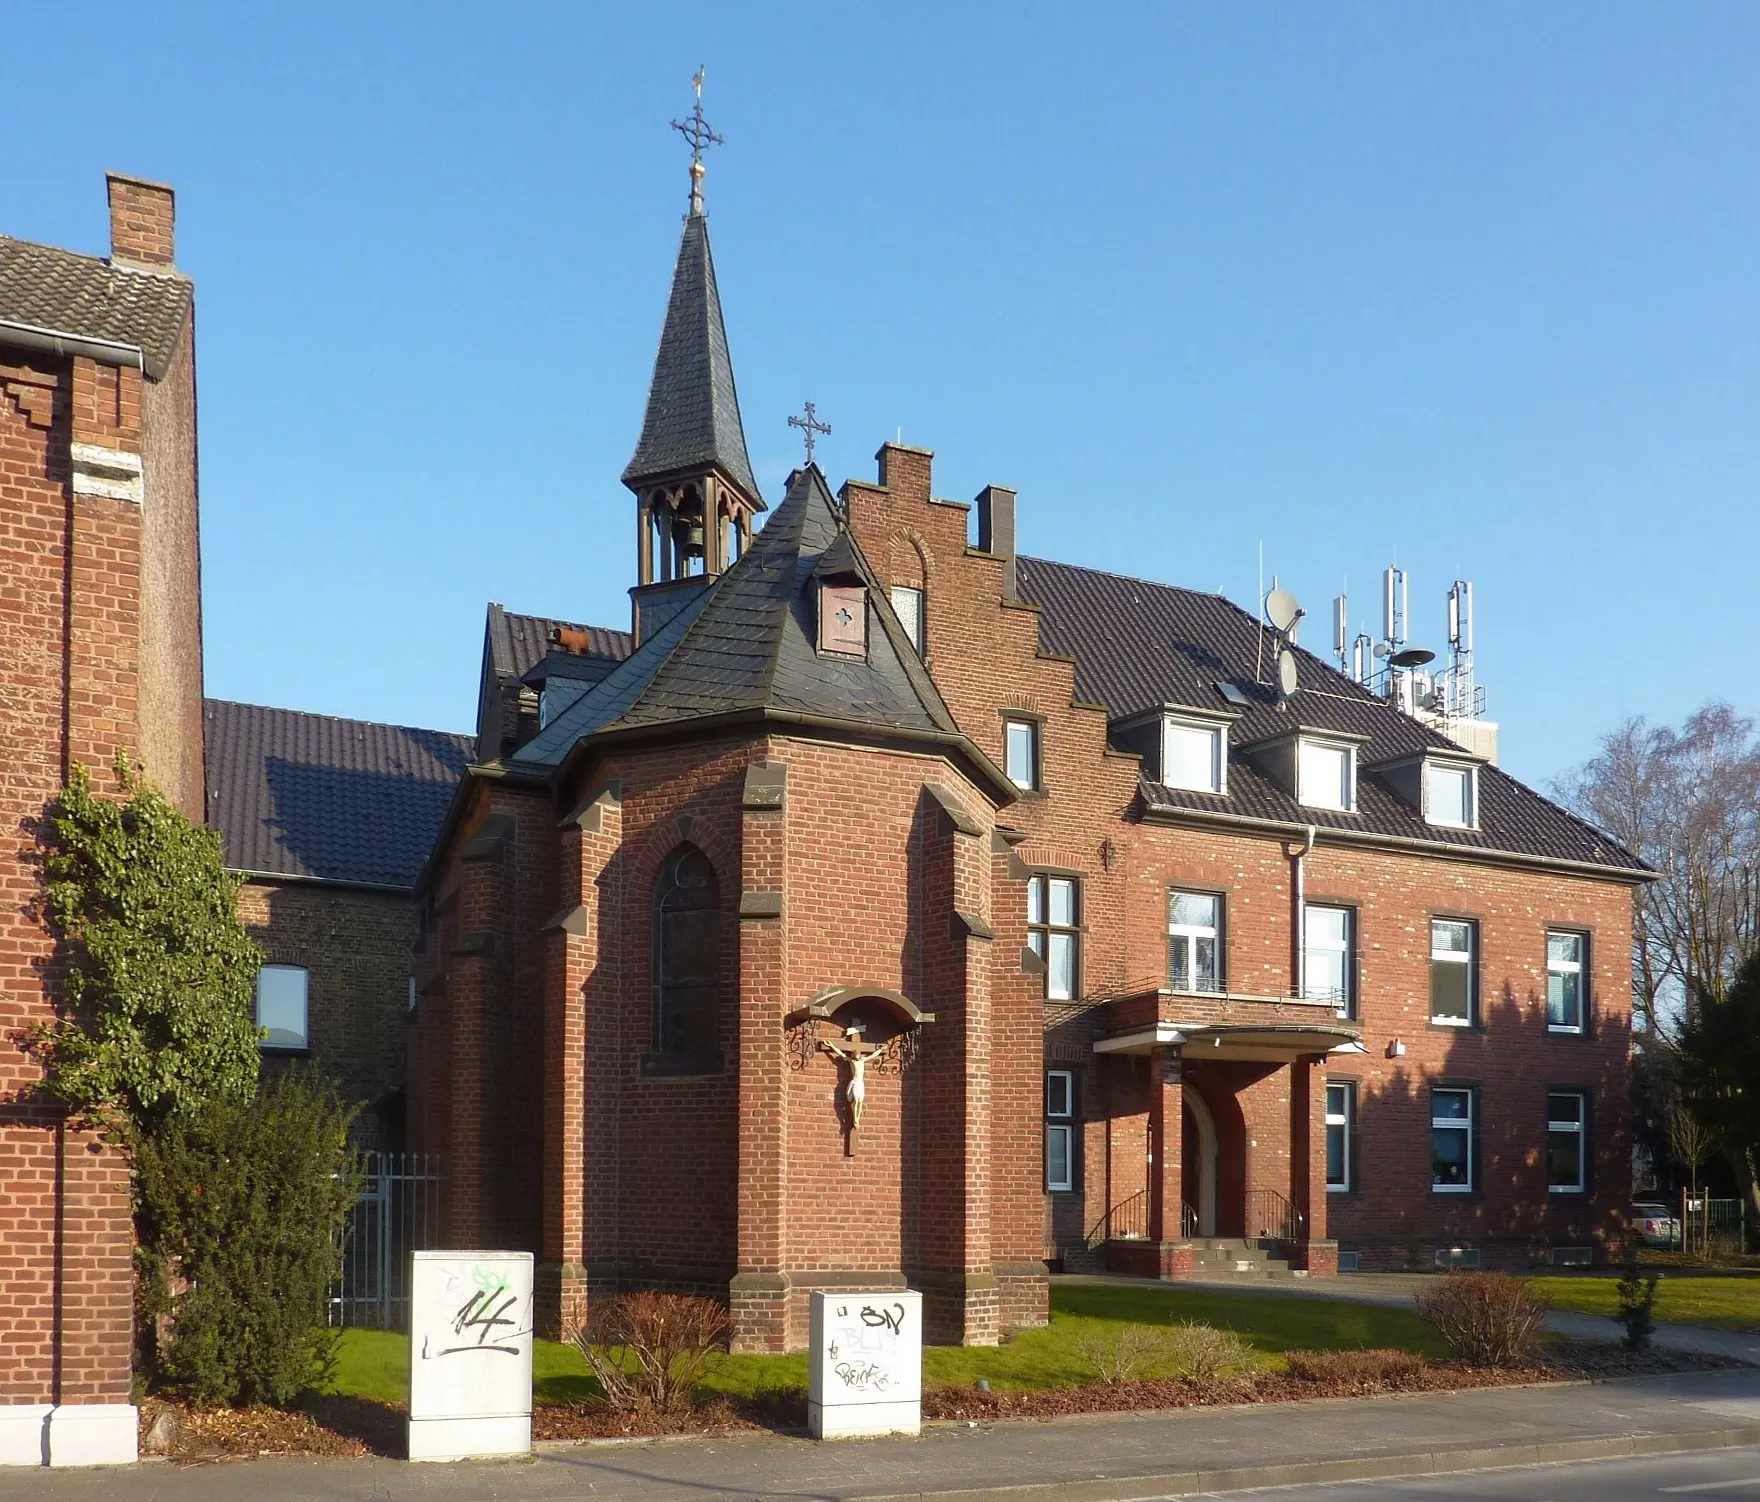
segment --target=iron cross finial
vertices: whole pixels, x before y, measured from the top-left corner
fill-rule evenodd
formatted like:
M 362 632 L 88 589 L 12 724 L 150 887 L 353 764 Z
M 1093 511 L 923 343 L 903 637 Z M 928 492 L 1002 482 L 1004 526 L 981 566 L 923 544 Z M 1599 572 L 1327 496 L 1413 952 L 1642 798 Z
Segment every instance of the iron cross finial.
M 816 420 L 816 411 L 814 402 L 808 401 L 804 403 L 805 416 L 790 415 L 787 420 L 789 425 L 802 429 L 804 433 L 807 465 L 811 466 L 814 462 L 816 435 L 829 435 L 832 431 L 831 425 Z
M 692 81 L 696 98 L 692 114 L 685 121 L 673 120 L 670 126 L 682 134 L 692 147 L 690 211 L 693 217 L 703 214 L 702 181 L 705 169 L 702 158 L 705 146 L 725 144 L 724 138 L 714 131 L 705 120 L 701 100 L 706 67 L 700 66 Z

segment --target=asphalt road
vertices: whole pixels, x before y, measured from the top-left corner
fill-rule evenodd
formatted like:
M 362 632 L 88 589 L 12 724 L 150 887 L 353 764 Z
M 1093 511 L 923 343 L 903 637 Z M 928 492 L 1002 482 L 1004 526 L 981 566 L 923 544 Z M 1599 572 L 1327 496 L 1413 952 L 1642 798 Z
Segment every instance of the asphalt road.
M 1702 1502 L 1760 1502 L 1760 1447 L 1642 1458 L 1501 1469 L 1372 1483 L 1350 1483 L 1230 1493 L 1235 1497 L 1264 1497 L 1286 1502 L 1390 1502 L 1394 1499 L 1473 1498 L 1496 1502 Z

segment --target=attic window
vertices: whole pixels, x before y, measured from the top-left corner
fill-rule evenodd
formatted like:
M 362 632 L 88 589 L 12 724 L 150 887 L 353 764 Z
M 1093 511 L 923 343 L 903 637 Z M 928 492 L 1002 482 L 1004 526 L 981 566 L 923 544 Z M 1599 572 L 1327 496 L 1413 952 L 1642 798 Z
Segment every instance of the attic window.
M 1352 745 L 1304 737 L 1299 741 L 1297 763 L 1298 800 L 1305 806 L 1350 812 L 1355 806 L 1355 753 Z
M 1423 780 L 1423 812 L 1427 822 L 1438 826 L 1472 829 L 1477 827 L 1476 770 L 1473 766 L 1426 759 Z
M 1168 787 L 1210 793 L 1226 793 L 1226 729 L 1217 723 L 1168 717 L 1163 726 L 1162 782 Z
M 867 599 L 864 585 L 825 582 L 819 586 L 819 627 L 818 648 L 820 652 L 859 657 L 866 657 Z

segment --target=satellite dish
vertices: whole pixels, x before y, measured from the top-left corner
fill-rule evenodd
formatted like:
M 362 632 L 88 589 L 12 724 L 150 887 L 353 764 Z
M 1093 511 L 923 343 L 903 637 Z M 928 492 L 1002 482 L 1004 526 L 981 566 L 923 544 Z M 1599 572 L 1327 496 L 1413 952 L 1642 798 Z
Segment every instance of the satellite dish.
M 1267 616 L 1273 626 L 1280 632 L 1287 632 L 1303 612 L 1296 598 L 1289 591 L 1275 587 L 1267 596 L 1265 606 Z
M 1299 685 L 1297 661 L 1293 653 L 1285 647 L 1279 652 L 1277 668 L 1280 691 L 1284 698 L 1293 697 Z
M 1388 656 L 1389 650 L 1388 645 L 1384 642 L 1376 642 L 1373 646 L 1373 655 L 1377 658 L 1384 658 Z
M 1407 669 L 1420 667 L 1434 660 L 1436 655 L 1432 650 L 1421 648 L 1408 648 L 1392 655 L 1389 660 L 1391 666 L 1400 669 Z

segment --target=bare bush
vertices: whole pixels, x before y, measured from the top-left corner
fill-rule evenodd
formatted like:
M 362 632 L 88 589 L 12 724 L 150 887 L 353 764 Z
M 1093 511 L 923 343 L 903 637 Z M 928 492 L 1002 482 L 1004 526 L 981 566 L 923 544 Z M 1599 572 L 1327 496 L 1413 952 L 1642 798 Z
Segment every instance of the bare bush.
M 1163 1354 L 1168 1332 L 1160 1328 L 1139 1324 L 1126 1324 L 1107 1330 L 1077 1337 L 1074 1342 L 1075 1351 L 1093 1367 L 1105 1384 L 1118 1385 L 1145 1375 L 1148 1368 L 1159 1363 L 1158 1358 Z
M 1188 1320 L 1166 1332 L 1162 1353 L 1164 1364 L 1175 1375 L 1198 1381 L 1206 1381 L 1252 1363 L 1253 1353 L 1247 1343 L 1235 1332 Z
M 1414 1295 L 1419 1315 L 1438 1330 L 1453 1357 L 1474 1366 L 1511 1367 L 1524 1365 L 1532 1358 L 1544 1327 L 1551 1298 L 1536 1290 L 1528 1280 L 1500 1273 L 1476 1272 L 1449 1272 Z
M 1374 1348 L 1355 1350 L 1317 1351 L 1292 1350 L 1285 1354 L 1290 1374 L 1300 1380 L 1329 1385 L 1365 1386 L 1397 1383 L 1422 1371 L 1426 1365 L 1424 1359 L 1415 1353 L 1395 1349 Z
M 614 1297 L 594 1306 L 588 1319 L 573 1336 L 609 1404 L 621 1410 L 654 1410 L 667 1413 L 686 1412 L 692 1405 L 696 1388 L 725 1344 L 729 1327 L 727 1309 L 712 1299 L 651 1291 L 638 1291 Z

